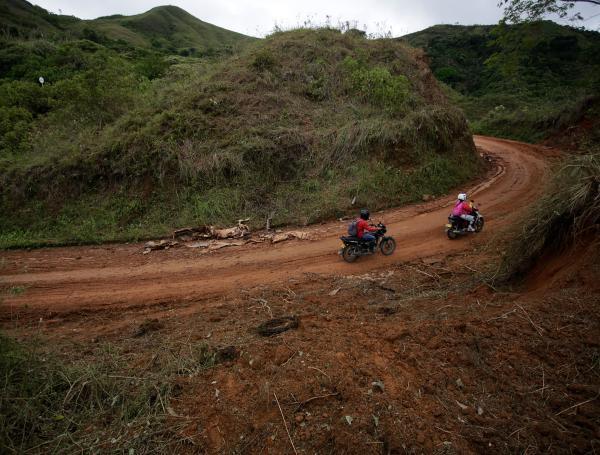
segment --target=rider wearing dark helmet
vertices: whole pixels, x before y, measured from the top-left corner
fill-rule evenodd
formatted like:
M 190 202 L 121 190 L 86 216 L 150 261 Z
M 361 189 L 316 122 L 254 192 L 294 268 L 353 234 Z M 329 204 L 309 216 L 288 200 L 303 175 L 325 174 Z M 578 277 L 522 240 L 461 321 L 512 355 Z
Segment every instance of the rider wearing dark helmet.
M 364 208 L 360 210 L 360 215 L 358 219 L 356 224 L 357 228 L 357 237 L 365 241 L 370 242 L 370 247 L 373 251 L 375 247 L 375 241 L 376 239 L 374 235 L 369 232 L 377 231 L 377 227 L 372 226 L 367 222 L 370 218 L 370 213 L 368 209 Z

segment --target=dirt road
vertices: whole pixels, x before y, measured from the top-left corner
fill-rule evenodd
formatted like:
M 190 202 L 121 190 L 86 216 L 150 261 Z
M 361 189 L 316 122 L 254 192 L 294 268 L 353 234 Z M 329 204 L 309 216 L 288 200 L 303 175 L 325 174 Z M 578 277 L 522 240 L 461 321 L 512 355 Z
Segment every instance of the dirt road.
M 442 229 L 457 189 L 445 198 L 375 214 L 375 219 L 383 219 L 398 242 L 397 252 L 388 258 L 378 254 L 347 265 L 336 253 L 347 222 L 333 222 L 308 228 L 314 240 L 293 240 L 276 244 L 259 243 L 208 252 L 182 247 L 142 254 L 143 244 L 43 249 L 0 253 L 0 328 L 8 335 L 33 347 L 49 370 L 55 358 L 72 368 L 72 382 L 65 376 L 63 408 L 51 412 L 73 423 L 71 397 L 85 405 L 88 385 L 97 381 L 107 390 L 105 409 L 93 420 L 68 427 L 80 451 L 195 454 L 258 453 L 438 453 L 596 453 L 599 446 L 600 308 L 597 246 L 583 244 L 559 256 L 547 256 L 524 288 L 496 289 L 472 270 L 491 271 L 496 259 L 489 256 L 503 246 L 494 236 L 504 225 L 519 221 L 523 210 L 540 195 L 553 150 L 477 136 L 476 145 L 494 159 L 487 176 L 466 189 L 480 206 L 487 223 L 482 233 L 450 242 Z M 299 326 L 273 337 L 263 337 L 255 329 L 272 318 L 295 315 Z M 478 243 L 493 239 L 489 248 L 474 248 Z
M 0 321 L 7 321 L 16 317 L 25 318 L 55 317 L 73 312 L 117 311 L 133 307 L 150 307 L 173 301 L 207 300 L 234 289 L 241 289 L 291 279 L 310 279 L 310 274 L 353 274 L 387 266 L 395 262 L 436 255 L 445 255 L 469 245 L 477 236 L 449 242 L 442 229 L 455 194 L 424 204 L 419 204 L 375 214 L 373 218 L 385 220 L 390 234 L 396 238 L 398 247 L 394 255 L 386 258 L 380 255 L 361 259 L 352 265 L 343 262 L 338 255 L 339 235 L 345 232 L 346 222 L 333 222 L 308 229 L 317 240 L 284 242 L 280 244 L 259 244 L 227 249 L 201 256 L 197 250 L 181 248 L 141 255 L 142 244 L 75 247 L 3 252 L 0 286 L 27 290 L 21 294 L 8 297 L 0 307 Z M 486 218 L 486 228 L 477 238 L 489 238 L 497 227 L 515 220 L 519 208 L 524 207 L 538 196 L 547 168 L 547 161 L 543 150 L 526 144 L 476 136 L 476 144 L 494 159 L 494 167 L 486 181 L 466 189 L 475 200 Z

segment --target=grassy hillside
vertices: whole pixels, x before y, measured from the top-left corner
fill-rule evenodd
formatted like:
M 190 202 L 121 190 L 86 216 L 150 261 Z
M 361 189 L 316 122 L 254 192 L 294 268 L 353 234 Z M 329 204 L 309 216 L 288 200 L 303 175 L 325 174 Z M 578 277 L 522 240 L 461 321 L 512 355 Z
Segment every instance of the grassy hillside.
M 59 40 L 86 39 L 119 51 L 139 48 L 165 54 L 178 54 L 188 56 L 216 55 L 231 52 L 236 46 L 255 39 L 202 21 L 179 8 L 174 6 L 163 6 L 154 8 L 142 14 L 131 16 L 118 15 L 90 20 L 81 20 L 71 16 L 55 15 L 24 0 L 4 0 L 0 5 L 0 35 L 5 39 L 52 39 Z
M 185 11 L 175 6 L 155 7 L 146 13 L 132 16 L 112 16 L 84 22 L 73 28 L 82 30 L 90 28 L 102 36 L 114 40 L 123 40 L 132 44 L 170 52 L 188 55 L 209 54 L 232 48 L 241 41 L 251 40 L 251 38 L 207 23 L 199 20 Z
M 422 59 L 422 53 L 394 40 L 368 40 L 358 34 L 326 29 L 279 33 L 252 44 L 238 54 L 219 60 L 181 59 L 153 81 L 141 76 L 137 60 L 123 57 L 87 40 L 71 43 L 83 57 L 82 68 L 63 81 L 41 87 L 14 80 L 0 86 L 9 96 L 0 97 L 4 114 L 21 120 L 22 129 L 5 127 L 0 163 L 1 200 L 0 243 L 3 247 L 38 243 L 124 239 L 163 234 L 173 227 L 191 223 L 229 223 L 238 218 L 251 217 L 254 225 L 262 225 L 267 216 L 274 213 L 274 223 L 300 223 L 311 222 L 353 211 L 350 201 L 376 209 L 419 199 L 424 193 L 440 194 L 471 177 L 478 167 L 472 140 L 462 113 L 448 104 Z
M 31 38 L 36 38 L 54 36 L 62 34 L 70 24 L 78 21 L 78 19 L 68 16 L 54 15 L 42 8 L 34 5 L 24 0 L 3 0 L 0 4 L 0 36 L 6 38 L 10 37 Z
M 450 95 L 465 111 L 475 132 L 484 134 L 536 141 L 579 121 L 592 101 L 600 92 L 600 33 L 561 26 L 549 21 L 507 26 L 461 26 L 439 25 L 402 38 L 415 46 L 424 48 L 429 56 L 431 67 L 437 78 L 448 86 Z

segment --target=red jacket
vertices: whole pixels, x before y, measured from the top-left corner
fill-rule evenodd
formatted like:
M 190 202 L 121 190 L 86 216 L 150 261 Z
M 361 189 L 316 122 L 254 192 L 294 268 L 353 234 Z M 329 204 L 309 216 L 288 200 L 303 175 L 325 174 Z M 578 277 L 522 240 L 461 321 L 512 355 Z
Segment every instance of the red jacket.
M 457 216 L 468 215 L 472 213 L 472 207 L 470 202 L 458 200 L 455 205 L 452 211 L 452 215 Z
M 369 223 L 361 218 L 360 217 L 357 221 L 357 236 L 358 238 L 362 238 L 364 234 L 365 231 L 370 232 L 375 231 L 379 228 L 372 226 L 370 226 Z

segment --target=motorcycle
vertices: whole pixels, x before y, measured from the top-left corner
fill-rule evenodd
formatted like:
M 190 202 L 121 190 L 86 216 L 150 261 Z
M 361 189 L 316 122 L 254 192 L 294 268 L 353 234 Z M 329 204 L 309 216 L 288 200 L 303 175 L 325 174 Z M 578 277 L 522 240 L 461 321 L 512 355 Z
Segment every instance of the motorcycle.
M 383 255 L 388 256 L 392 254 L 396 247 L 396 242 L 391 236 L 385 236 L 387 230 L 385 224 L 379 223 L 375 226 L 379 229 L 371 232 L 375 237 L 374 245 L 371 241 L 365 241 L 354 236 L 341 236 L 342 243 L 343 242 L 339 253 L 346 262 L 350 263 L 355 261 L 359 257 L 374 254 L 378 247 Z
M 468 234 L 470 232 L 468 229 L 469 222 L 463 219 L 458 216 L 450 215 L 448 218 L 448 224 L 445 225 L 447 235 L 449 239 L 455 239 L 459 236 Z M 484 219 L 477 208 L 473 207 L 472 215 L 474 216 L 473 227 L 476 230 L 473 232 L 479 232 L 483 229 L 484 223 Z

